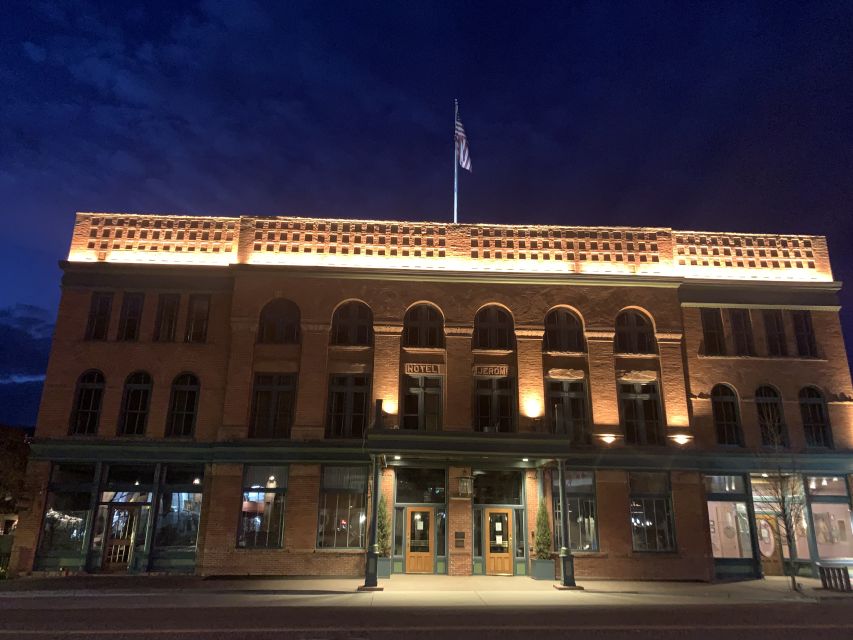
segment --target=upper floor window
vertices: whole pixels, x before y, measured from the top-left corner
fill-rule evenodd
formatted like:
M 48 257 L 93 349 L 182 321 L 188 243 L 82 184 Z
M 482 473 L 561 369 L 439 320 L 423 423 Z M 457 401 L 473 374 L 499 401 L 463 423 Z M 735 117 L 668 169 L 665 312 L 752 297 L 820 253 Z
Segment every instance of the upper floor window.
M 298 344 L 300 340 L 300 312 L 298 306 L 290 300 L 279 298 L 268 303 L 261 312 L 257 339 L 259 343 L 292 344 Z
M 792 314 L 798 354 L 801 357 L 818 357 L 818 352 L 814 330 L 812 322 L 811 312 L 806 310 L 792 311 Z
M 291 373 L 258 373 L 255 377 L 250 432 L 250 437 L 271 439 L 276 438 L 289 438 L 293 419 L 296 395 L 296 388 L 297 376 Z
M 562 352 L 585 352 L 585 346 L 581 322 L 576 314 L 565 308 L 556 308 L 549 312 L 545 319 L 544 347 L 545 351 Z
M 752 329 L 750 314 L 748 309 L 729 309 L 729 318 L 731 326 L 734 345 L 735 355 L 742 356 L 750 356 L 755 354 Z
M 144 300 L 144 293 L 124 293 L 120 315 L 117 339 L 123 341 L 134 341 L 138 339 L 140 330 Z
M 711 399 L 713 419 L 716 433 L 717 443 L 721 445 L 732 446 L 743 446 L 737 396 L 731 388 L 725 385 L 716 385 L 711 391 Z
M 701 308 L 701 315 L 704 343 L 704 355 L 721 356 L 726 354 L 725 336 L 723 326 L 721 309 L 717 308 Z
M 625 433 L 625 440 L 627 444 L 640 445 L 660 445 L 665 444 L 662 421 L 662 415 L 658 385 L 654 382 L 647 383 L 621 383 L 619 387 L 620 411 Z
M 401 428 L 410 430 L 427 431 L 440 431 L 442 424 L 442 376 L 410 376 L 406 375 L 403 382 L 404 386 L 403 410 Z
M 148 373 L 140 371 L 131 374 L 126 380 L 123 395 L 122 410 L 119 423 L 119 431 L 120 435 L 140 436 L 145 434 L 147 419 L 149 411 L 150 399 L 152 388 L 152 379 Z
M 327 437 L 362 438 L 368 426 L 370 399 L 369 377 L 361 375 L 333 375 L 330 380 L 329 393 L 329 404 L 327 416 Z
M 513 320 L 509 313 L 501 307 L 496 305 L 491 305 L 483 308 L 476 314 L 474 324 L 473 345 L 475 349 L 510 350 L 515 348 L 515 341 Z
M 769 356 L 776 357 L 786 357 L 788 353 L 783 314 L 781 310 L 775 309 L 767 309 L 762 312 L 764 323 L 767 352 Z
M 799 393 L 800 408 L 806 443 L 810 447 L 832 447 L 831 430 L 825 400 L 821 392 L 813 387 L 805 387 Z
M 331 332 L 331 341 L 333 345 L 360 346 L 370 346 L 373 342 L 373 316 L 370 308 L 362 302 L 352 301 L 340 305 L 334 313 Z
M 171 342 L 175 340 L 176 331 L 178 323 L 178 315 L 180 303 L 180 294 L 160 294 L 158 300 L 157 315 L 155 323 L 154 340 L 162 342 Z
M 105 385 L 104 375 L 99 371 L 91 370 L 82 374 L 77 382 L 73 412 L 71 418 L 70 431 L 71 435 L 95 435 L 98 430 L 103 396 Z
M 86 332 L 86 340 L 106 340 L 108 336 L 113 297 L 113 293 L 107 292 L 93 292 L 91 300 Z
M 436 307 L 428 304 L 419 304 L 410 308 L 406 313 L 404 319 L 403 346 L 419 348 L 444 348 L 444 326 L 443 317 Z
M 784 447 L 788 446 L 783 417 L 783 410 L 781 398 L 776 390 L 768 386 L 763 386 L 756 389 L 755 399 L 762 440 L 762 444 L 766 446 Z
M 200 386 L 197 377 L 192 374 L 186 373 L 178 376 L 172 383 L 170 404 L 166 435 L 170 437 L 193 437 L 196 420 Z
M 655 339 L 652 324 L 648 317 L 636 310 L 625 310 L 618 315 L 616 321 L 615 349 L 617 353 L 634 354 L 655 354 Z
M 546 410 L 551 432 L 555 434 L 568 436 L 572 444 L 591 444 L 590 424 L 588 416 L 586 386 L 584 382 L 579 380 L 546 380 L 547 398 L 547 405 Z
M 511 377 L 506 376 L 502 377 L 491 377 L 475 378 L 474 426 L 477 431 L 486 432 L 513 432 L 515 428 L 515 388 L 514 381 Z
M 194 294 L 189 297 L 185 341 L 191 343 L 203 343 L 207 341 L 208 324 L 210 305 L 210 296 L 205 294 Z

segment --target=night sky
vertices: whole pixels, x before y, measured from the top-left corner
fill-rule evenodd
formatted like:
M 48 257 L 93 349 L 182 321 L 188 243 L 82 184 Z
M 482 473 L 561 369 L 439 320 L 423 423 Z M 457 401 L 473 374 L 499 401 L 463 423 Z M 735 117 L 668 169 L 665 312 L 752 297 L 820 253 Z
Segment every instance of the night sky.
M 442 220 L 452 217 L 453 98 L 458 98 L 471 149 L 473 173 L 461 177 L 460 220 L 483 222 L 670 226 L 683 229 L 827 234 L 836 280 L 853 280 L 853 259 L 847 245 L 853 234 L 853 3 L 707 3 L 365 2 L 110 3 L 6 2 L 0 26 L 0 200 L 5 242 L 0 258 L 0 422 L 32 424 L 59 292 L 58 260 L 66 256 L 75 211 L 147 212 L 228 215 L 251 214 Z M 853 313 L 843 311 L 848 343 L 853 337 Z

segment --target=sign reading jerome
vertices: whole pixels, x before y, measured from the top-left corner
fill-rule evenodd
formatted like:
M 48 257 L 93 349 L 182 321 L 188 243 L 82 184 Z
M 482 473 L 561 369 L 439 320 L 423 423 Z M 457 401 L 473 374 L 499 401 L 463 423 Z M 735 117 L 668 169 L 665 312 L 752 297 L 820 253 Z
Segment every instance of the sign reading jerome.
M 439 364 L 404 363 L 404 373 L 407 375 L 441 375 L 444 373 L 443 369 L 443 365 Z
M 508 376 L 508 365 L 474 365 L 474 376 Z

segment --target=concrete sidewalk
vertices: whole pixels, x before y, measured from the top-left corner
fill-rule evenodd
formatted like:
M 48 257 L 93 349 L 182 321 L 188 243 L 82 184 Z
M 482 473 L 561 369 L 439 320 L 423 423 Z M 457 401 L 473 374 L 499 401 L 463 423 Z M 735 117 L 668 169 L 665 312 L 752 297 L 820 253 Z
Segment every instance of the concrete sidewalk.
M 155 599 L 204 597 L 223 602 L 238 596 L 245 604 L 291 603 L 295 606 L 401 606 L 440 607 L 608 605 L 631 606 L 678 604 L 708 605 L 783 602 L 818 602 L 831 599 L 853 599 L 853 595 L 822 590 L 817 580 L 801 578 L 802 591 L 796 594 L 790 590 L 787 578 L 773 577 L 755 581 L 711 584 L 701 583 L 582 580 L 583 591 L 557 591 L 551 581 L 538 581 L 523 577 L 466 577 L 395 575 L 392 579 L 380 581 L 383 592 L 357 593 L 361 578 L 203 578 L 191 576 L 91 576 L 24 578 L 0 582 L 0 600 L 12 601 L 21 599 L 99 597 L 140 595 Z

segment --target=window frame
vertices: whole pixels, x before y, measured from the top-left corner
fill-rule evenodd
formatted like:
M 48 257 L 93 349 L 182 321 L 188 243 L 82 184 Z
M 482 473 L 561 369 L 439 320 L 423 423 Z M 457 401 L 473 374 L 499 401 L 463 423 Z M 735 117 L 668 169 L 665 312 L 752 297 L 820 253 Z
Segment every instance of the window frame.
M 738 396 L 735 390 L 725 384 L 717 384 L 712 388 L 710 396 L 713 423 L 715 431 L 716 442 L 717 446 L 734 447 L 744 447 L 743 431 Z M 721 416 L 719 412 L 725 412 L 730 410 L 732 415 Z M 717 390 L 727 392 L 721 395 Z
M 191 373 L 187 372 L 177 375 L 171 384 L 170 393 L 169 410 L 167 418 L 166 431 L 166 437 L 173 438 L 194 438 L 198 415 L 201 385 L 198 377 Z M 193 392 L 192 405 L 192 410 L 188 411 L 184 402 L 182 410 L 178 405 L 178 394 L 188 394 Z M 185 426 L 177 434 L 175 426 L 180 416 L 180 423 Z M 186 416 L 190 416 L 190 423 L 189 432 L 186 434 Z M 191 378 L 194 382 L 179 382 L 184 378 Z
M 333 315 L 330 336 L 330 343 L 334 346 L 372 347 L 374 342 L 373 317 L 372 311 L 368 305 L 359 300 L 350 300 L 339 305 Z
M 371 380 L 369 375 L 363 374 L 331 374 L 329 380 L 328 401 L 327 405 L 325 437 L 335 439 L 364 438 L 370 425 L 371 411 Z M 362 433 L 353 433 L 355 411 L 355 396 L 361 392 L 364 396 L 364 421 Z M 343 416 L 339 432 L 335 425 L 335 416 Z M 340 412 L 336 410 L 340 398 L 336 399 L 336 395 L 343 397 L 343 408 Z M 363 383 L 357 383 L 356 379 L 363 379 Z
M 807 310 L 793 310 L 791 314 L 794 326 L 794 332 L 798 357 L 803 358 L 818 358 L 819 354 L 815 332 L 812 318 L 811 311 Z
M 180 310 L 181 294 L 175 293 L 161 293 L 158 297 L 158 304 L 153 339 L 156 342 L 174 342 L 176 338 Z
M 336 549 L 350 549 L 365 550 L 368 542 L 367 510 L 368 502 L 369 469 L 365 466 L 336 464 L 338 465 L 322 465 L 321 471 L 318 506 L 318 515 L 317 538 L 315 544 L 317 549 L 327 550 Z M 321 527 L 323 515 L 324 498 L 331 494 L 336 496 L 336 506 L 333 512 L 337 513 L 340 496 L 361 496 L 361 512 L 365 517 L 364 521 L 359 520 L 361 531 L 359 535 L 362 541 L 362 545 L 350 545 L 347 534 L 343 534 L 348 543 L 343 545 L 337 544 L 339 534 L 335 533 L 333 546 L 325 546 L 321 544 L 321 538 L 326 527 Z M 358 469 L 363 472 L 363 488 L 359 489 L 331 488 L 326 488 L 326 470 L 331 468 Z M 352 519 L 348 517 L 348 526 Z
M 614 352 L 621 355 L 657 355 L 657 343 L 652 319 L 646 314 L 636 309 L 625 309 L 618 314 L 615 321 Z
M 298 385 L 298 374 L 294 372 L 255 372 L 252 390 L 252 402 L 248 438 L 253 439 L 264 439 L 269 440 L 290 439 L 294 420 Z M 261 419 L 259 395 L 263 393 L 269 393 L 265 423 L 261 424 Z M 281 403 L 283 399 L 289 401 L 289 409 L 284 417 L 285 424 L 280 424 L 281 417 Z M 271 382 L 265 382 L 263 378 L 270 378 Z M 259 430 L 259 425 L 265 428 Z
M 755 396 L 756 411 L 761 438 L 762 447 L 773 447 L 788 448 L 790 445 L 784 411 L 783 399 L 778 390 L 769 385 L 761 385 L 756 389 Z M 776 407 L 778 411 L 778 442 L 773 442 L 772 438 L 777 436 L 771 435 L 767 429 L 771 425 L 765 420 L 772 417 L 769 412 L 771 407 Z M 768 395 L 760 394 L 763 390 L 771 391 Z M 768 409 L 762 410 L 762 406 Z
M 626 444 L 634 446 L 663 446 L 667 445 L 665 431 L 665 417 L 660 390 L 659 381 L 639 382 L 630 382 L 618 380 L 618 395 L 620 424 L 623 431 Z M 629 436 L 629 422 L 626 413 L 627 403 L 633 403 L 635 415 L 640 416 L 636 421 L 641 428 L 635 432 L 635 442 Z M 657 424 L 655 430 L 650 432 L 647 425 L 645 406 L 646 401 L 652 401 L 657 414 Z M 655 393 L 653 394 L 640 390 L 640 387 L 654 386 Z M 626 391 L 625 387 L 633 387 L 632 391 Z
M 122 303 L 120 312 L 118 329 L 116 339 L 119 341 L 135 341 L 139 340 L 144 306 L 145 296 L 144 292 L 124 292 L 122 298 Z
M 565 307 L 558 307 L 549 311 L 544 320 L 543 351 L 547 352 L 568 353 L 586 353 L 586 343 L 583 330 L 583 324 L 578 314 Z
M 516 433 L 518 420 L 517 393 L 517 385 L 514 374 L 505 376 L 475 376 L 473 388 L 474 395 L 472 408 L 473 414 L 474 430 L 480 433 Z M 487 395 L 490 399 L 490 418 L 497 415 L 499 421 L 498 428 L 493 430 L 490 426 L 481 424 L 483 418 L 480 414 L 480 404 L 478 398 Z M 508 397 L 510 415 L 508 429 L 500 428 L 501 423 L 500 398 Z M 480 389 L 478 382 L 490 381 L 489 389 Z M 506 389 L 497 386 L 499 380 L 504 380 L 508 383 Z
M 546 403 L 545 412 L 550 434 L 568 436 L 570 443 L 578 445 L 592 445 L 592 428 L 588 386 L 585 380 L 571 380 L 555 379 L 545 377 L 545 397 Z M 558 403 L 562 409 L 563 425 L 558 425 L 555 407 Z M 573 410 L 578 404 L 581 408 L 582 415 L 576 417 Z M 560 389 L 553 389 L 551 385 L 560 385 Z M 565 388 L 578 385 L 579 389 Z M 556 397 L 560 402 L 555 402 Z
M 728 308 L 729 321 L 732 332 L 732 338 L 735 356 L 755 356 L 755 351 L 754 334 L 752 328 L 752 321 L 750 310 L 746 308 Z
M 277 298 L 268 302 L 262 309 L 259 315 L 256 340 L 258 344 L 296 345 L 301 343 L 301 310 L 295 302 L 286 298 Z
M 584 549 L 571 539 L 571 525 L 569 529 L 569 550 L 573 552 L 592 553 L 599 551 L 599 530 L 597 500 L 597 479 L 595 470 L 566 470 L 564 478 L 568 481 L 571 473 L 587 473 L 592 474 L 592 484 L 589 490 L 582 490 L 572 487 L 566 486 L 566 502 L 574 502 L 579 512 L 583 513 L 582 502 L 591 507 L 594 531 L 591 540 L 591 548 Z M 562 528 L 559 487 L 559 474 L 557 469 L 551 469 L 552 512 L 553 520 L 552 526 L 554 534 L 553 538 L 554 550 L 558 552 L 561 547 L 561 528 Z
M 722 315 L 722 309 L 717 307 L 702 307 L 700 311 L 703 335 L 703 355 L 710 356 L 724 356 L 727 354 L 725 333 Z
M 112 307 L 114 299 L 114 292 L 104 291 L 95 291 L 91 293 L 90 306 L 85 334 L 85 340 L 90 341 L 105 341 L 109 339 L 109 329 L 111 321 Z
M 832 429 L 827 404 L 824 394 L 814 386 L 806 386 L 801 389 L 798 395 L 798 404 L 800 411 L 806 446 L 815 449 L 834 449 Z M 819 421 L 813 419 L 815 411 L 821 413 L 823 418 Z M 808 393 L 815 394 L 807 397 Z M 820 432 L 820 437 L 815 437 Z
M 241 494 L 241 510 L 238 522 L 236 548 L 241 549 L 279 549 L 284 548 L 286 500 L 290 469 L 288 465 L 257 465 L 245 464 L 243 471 Z M 279 508 L 278 521 L 278 533 L 277 540 L 263 544 L 248 544 L 243 536 L 245 519 L 243 516 L 242 503 L 247 501 L 247 494 L 264 494 L 264 501 L 267 494 L 273 494 L 273 499 L 272 503 Z M 274 468 L 282 472 L 285 480 L 284 486 L 269 487 L 257 485 L 251 485 L 248 479 L 250 468 L 270 469 Z M 277 500 L 280 495 L 282 500 Z
M 516 347 L 514 320 L 510 312 L 500 305 L 492 304 L 483 307 L 475 314 L 472 342 L 472 348 L 476 350 L 499 351 L 514 351 Z
M 184 342 L 194 344 L 202 344 L 207 342 L 209 327 L 209 319 L 211 307 L 211 294 L 191 294 L 188 301 L 185 336 Z M 199 313 L 199 308 L 203 309 L 203 319 L 201 313 Z
M 99 429 L 103 406 L 103 398 L 106 386 L 106 380 L 104 374 L 98 369 L 89 369 L 78 377 L 75 388 L 74 404 L 69 422 L 69 435 L 78 436 L 97 435 Z M 88 416 L 94 415 L 94 429 L 90 430 L 89 428 L 82 432 L 78 430 L 79 418 L 82 412 Z M 92 394 L 86 394 L 90 399 L 88 408 L 82 410 L 83 393 L 91 390 Z M 87 381 L 83 379 L 90 375 L 97 376 L 99 381 Z M 97 408 L 92 408 L 92 404 L 97 404 Z M 90 424 L 91 420 L 87 419 L 86 424 Z
M 443 406 L 444 396 L 444 375 L 417 375 L 403 374 L 401 388 L 403 392 L 400 407 L 400 423 L 399 427 L 401 431 L 422 432 L 439 432 L 443 430 L 444 410 Z M 437 429 L 428 429 L 426 422 L 427 414 L 426 410 L 427 396 L 438 396 Z M 407 398 L 412 395 L 416 396 L 418 405 L 417 414 L 411 414 L 407 412 Z M 408 417 L 414 417 L 417 421 L 417 427 L 413 428 L 405 426 Z M 438 381 L 438 386 L 426 386 L 427 379 Z M 414 386 L 410 382 L 416 383 Z
M 153 393 L 153 378 L 147 371 L 138 370 L 128 375 L 123 386 L 121 410 L 118 422 L 117 436 L 126 437 L 142 437 L 146 435 L 148 419 L 150 418 L 151 400 Z M 144 377 L 147 381 L 131 381 L 137 377 Z M 129 429 L 131 418 L 134 426 L 132 433 Z
M 787 337 L 786 332 L 783 312 L 779 309 L 764 309 L 762 312 L 765 334 L 765 344 L 767 351 L 768 357 L 788 357 Z
M 429 349 L 445 349 L 444 322 L 444 317 L 438 308 L 428 303 L 419 303 L 409 308 L 404 315 L 402 346 L 406 348 Z
M 637 553 L 678 553 L 678 547 L 675 523 L 675 516 L 672 495 L 671 473 L 666 472 L 628 472 L 629 494 L 629 520 L 632 537 L 632 552 Z M 646 548 L 638 548 L 634 519 L 634 503 L 639 501 L 642 505 L 642 512 L 648 521 L 647 502 L 652 501 L 654 508 L 654 513 L 657 513 L 658 503 L 662 503 L 667 530 L 665 532 L 669 543 L 666 547 Z M 665 476 L 666 480 L 666 492 L 650 492 L 635 490 L 632 480 L 641 474 Z M 653 520 L 654 528 L 658 529 L 657 522 Z M 648 546 L 648 534 L 645 539 Z

